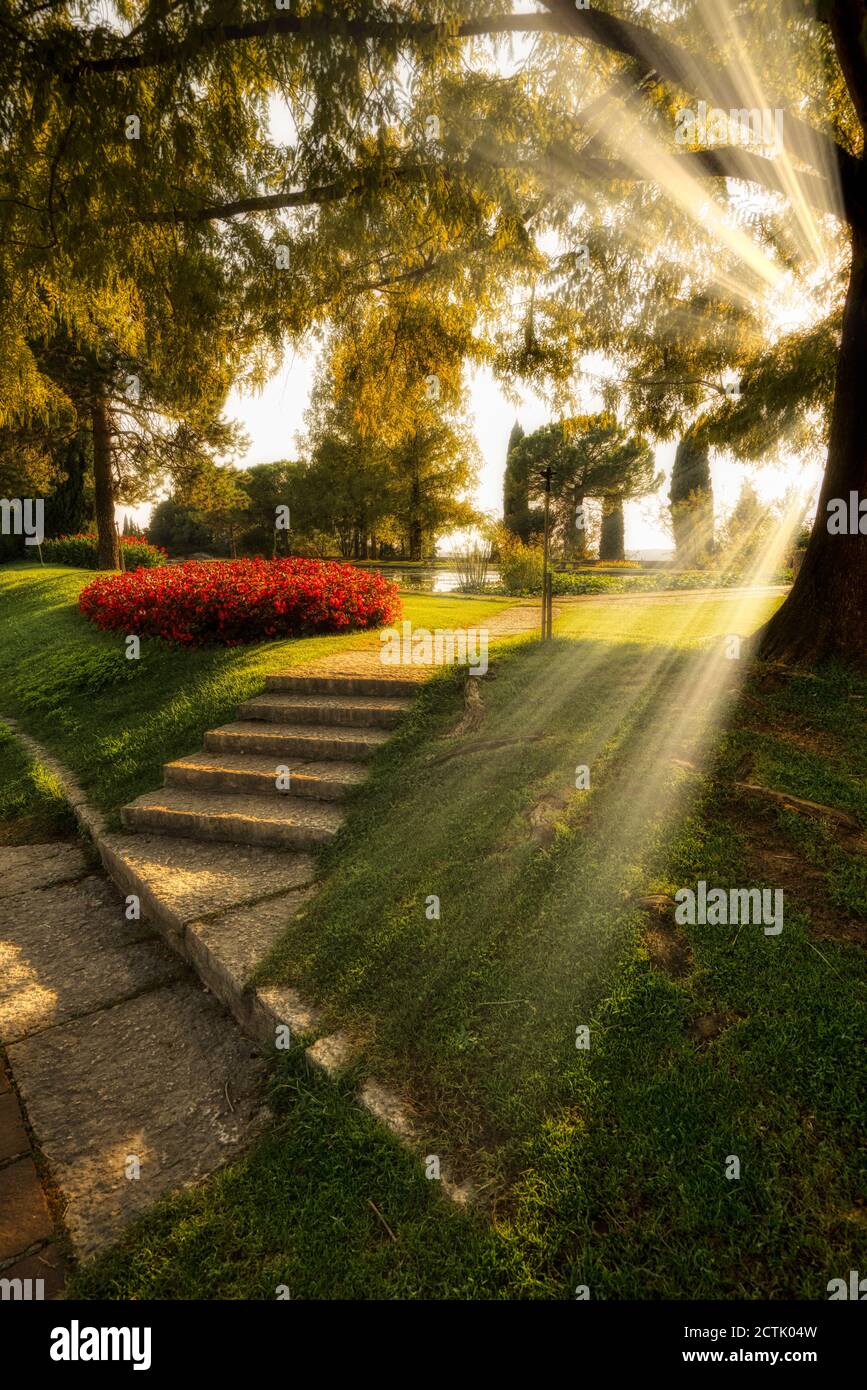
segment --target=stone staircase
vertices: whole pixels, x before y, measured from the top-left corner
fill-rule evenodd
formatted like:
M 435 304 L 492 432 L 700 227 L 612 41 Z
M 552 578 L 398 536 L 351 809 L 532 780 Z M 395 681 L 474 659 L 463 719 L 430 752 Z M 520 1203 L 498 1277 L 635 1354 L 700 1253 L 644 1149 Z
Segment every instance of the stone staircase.
M 133 831 L 307 852 L 331 842 L 345 816 L 339 802 L 367 776 L 365 765 L 409 710 L 417 684 L 411 680 L 288 675 L 267 677 L 265 693 L 240 705 L 237 721 L 207 732 L 203 751 L 165 765 L 163 789 L 142 795 L 121 810 L 122 825 Z
M 316 850 L 333 840 L 346 814 L 341 802 L 368 774 L 367 764 L 410 708 L 423 673 L 383 674 L 377 653 L 335 657 L 306 671 L 268 677 L 265 692 L 239 706 L 237 721 L 206 733 L 204 750 L 166 764 L 162 789 L 144 794 L 120 810 L 124 833 L 95 833 L 104 867 L 127 900 L 137 900 L 139 913 L 154 922 L 170 945 L 184 958 L 260 1047 L 270 1052 L 281 1026 L 314 1039 L 306 1052 L 313 1064 L 338 1071 L 352 1055 L 351 1040 L 328 1031 L 319 1012 L 290 987 L 253 985 L 255 972 L 314 889 Z
M 340 668 L 268 677 L 264 694 L 241 705 L 238 720 L 206 734 L 204 750 L 165 765 L 163 789 L 142 796 L 121 809 L 125 834 L 96 833 L 96 844 L 107 872 L 123 894 L 137 898 L 142 915 L 155 923 L 166 941 L 183 957 L 264 1053 L 273 1052 L 287 1028 L 292 1038 L 303 1037 L 308 1063 L 330 1075 L 338 1075 L 357 1060 L 357 1040 L 343 1031 L 331 1031 L 320 1009 L 302 998 L 292 986 L 255 985 L 255 972 L 314 890 L 315 862 L 311 850 L 332 840 L 345 816 L 340 801 L 367 776 L 366 764 L 409 710 L 424 672 L 392 677 L 371 673 L 379 653 L 355 655 L 356 671 Z M 406 1104 L 370 1076 L 357 1091 L 360 1104 L 418 1156 L 429 1148 Z M 442 1190 L 456 1203 L 469 1201 L 473 1191 L 441 1169 Z M 277 790 L 278 769 L 289 770 L 289 789 Z

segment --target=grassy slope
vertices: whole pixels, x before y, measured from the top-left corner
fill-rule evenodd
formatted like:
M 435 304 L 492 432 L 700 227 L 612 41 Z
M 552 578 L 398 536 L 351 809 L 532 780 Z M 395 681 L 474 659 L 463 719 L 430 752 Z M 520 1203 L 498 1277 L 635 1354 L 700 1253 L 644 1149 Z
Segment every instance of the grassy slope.
M 567 1297 L 579 1281 L 597 1297 L 823 1297 L 827 1280 L 864 1264 L 863 1176 L 854 1157 L 865 1119 L 854 1052 L 864 1019 L 865 862 L 851 835 L 739 798 L 730 782 L 747 776 L 850 811 L 865 825 L 865 687 L 838 675 L 750 681 L 715 752 L 717 776 L 697 783 L 702 795 L 672 837 L 658 826 L 659 759 L 688 735 L 682 708 L 671 738 L 646 734 L 674 724 L 672 700 L 687 704 L 690 652 L 623 643 L 635 631 L 620 605 L 604 618 L 620 642 L 557 642 L 551 650 L 516 645 L 485 689 L 486 723 L 471 739 L 520 738 L 520 743 L 434 762 L 458 742 L 451 733 L 462 711 L 458 684 L 447 675 L 429 688 L 419 712 L 389 747 L 359 799 L 321 897 L 273 967 L 301 967 L 340 1015 L 367 1022 L 370 1056 L 420 1090 L 421 1116 L 485 1157 L 495 1218 L 450 1211 L 416 1165 L 354 1107 L 347 1092 L 308 1076 L 298 1056 L 284 1059 L 274 1072 L 275 1128 L 243 1163 L 153 1212 L 117 1249 L 79 1275 L 70 1291 L 89 1297 L 271 1297 L 282 1282 L 298 1297 Z M 617 869 L 619 885 L 667 890 L 702 877 L 728 884 L 784 883 L 786 930 L 774 940 L 754 930 L 684 929 L 687 973 L 671 974 L 635 906 L 599 891 Z M 591 816 L 560 794 L 579 760 L 592 766 Z M 442 897 L 440 922 L 424 919 L 422 891 Z M 574 1023 L 591 1025 L 591 1050 L 574 1050 Z M 96 691 L 93 704 L 110 730 L 112 700 Z M 643 826 L 641 864 L 621 851 Z M 725 1159 L 741 1156 L 741 1182 L 724 1180 Z M 535 998 L 533 1010 L 482 1001 Z M 666 636 L 689 645 L 691 623 Z
M 48 770 L 30 758 L 5 724 L 0 721 L 0 846 L 48 842 L 75 832 L 75 822 L 58 783 Z
M 252 1156 L 225 1175 L 163 1207 L 72 1285 L 83 1296 L 271 1297 L 282 1282 L 298 1297 L 568 1297 L 577 1283 L 588 1283 L 594 1297 L 823 1297 L 828 1279 L 864 1265 L 865 1219 L 859 1140 L 866 1118 L 856 1050 L 863 1032 L 867 981 L 863 949 L 867 908 L 862 879 L 850 874 L 846 910 L 833 908 L 838 876 L 833 870 L 811 884 L 809 902 L 798 896 L 800 836 L 806 823 L 771 808 L 757 830 L 730 784 L 748 745 L 766 759 L 786 737 L 817 744 L 812 778 L 802 765 L 791 775 L 802 794 L 827 792 L 829 777 L 840 788 L 838 803 L 862 807 L 866 688 L 832 677 L 783 682 L 775 693 L 751 682 L 716 752 L 716 775 L 671 842 L 650 853 L 647 886 L 661 891 L 705 876 L 721 884 L 766 882 L 766 846 L 779 835 L 795 858 L 794 885 L 786 879 L 786 925 L 776 940 L 754 930 L 686 929 L 688 973 L 672 976 L 649 947 L 634 939 L 611 988 L 587 1016 L 593 1044 L 558 1072 L 559 1091 L 525 1132 L 516 1182 L 498 1194 L 489 1224 L 481 1214 L 459 1214 L 437 1200 L 434 1184 L 335 1087 L 307 1076 L 299 1059 L 284 1060 L 275 1075 L 276 1128 Z M 732 1153 L 742 1160 L 741 1181 L 726 1181 L 723 1167 Z M 774 732 L 754 728 L 754 699 Z M 393 768 L 392 794 L 403 796 L 401 770 Z M 397 1238 L 393 1242 L 370 1204 L 374 1203 Z M 859 861 L 835 842 L 835 853 Z M 711 1019 L 710 1037 L 697 1025 Z
M 229 649 L 213 647 L 185 653 L 155 640 L 142 640 L 140 661 L 126 660 L 122 635 L 99 632 L 78 613 L 77 596 L 82 586 L 94 578 L 92 572 L 21 564 L 0 568 L 0 712 L 20 719 L 25 728 L 65 760 L 100 807 L 109 810 L 162 783 L 162 763 L 200 747 L 203 731 L 232 719 L 238 703 L 263 689 L 266 675 L 332 652 L 370 643 L 371 633 L 266 643 Z M 404 598 L 404 615 L 420 626 L 464 626 L 508 606 L 503 599 L 467 600 L 420 596 Z

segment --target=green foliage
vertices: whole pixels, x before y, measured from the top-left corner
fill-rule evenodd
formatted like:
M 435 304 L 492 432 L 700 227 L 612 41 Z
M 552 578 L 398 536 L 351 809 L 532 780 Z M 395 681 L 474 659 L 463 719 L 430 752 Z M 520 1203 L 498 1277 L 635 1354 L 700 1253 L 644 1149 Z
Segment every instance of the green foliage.
M 200 551 L 209 551 L 215 547 L 215 539 L 213 533 L 205 524 L 200 515 L 193 507 L 184 505 L 170 497 L 159 502 L 154 508 L 147 529 L 147 536 L 150 543 L 166 550 L 169 555 L 184 555 Z
M 525 544 L 504 525 L 495 531 L 495 539 L 500 580 L 504 592 L 511 595 L 519 595 L 541 593 L 544 551 L 541 544 Z
M 659 485 L 659 477 L 655 474 L 653 452 L 645 439 L 631 434 L 609 412 L 593 415 L 577 416 L 543 426 L 517 443 L 512 453 L 513 469 L 526 483 L 530 499 L 538 501 L 544 497 L 544 470 L 550 467 L 552 507 L 551 533 L 566 558 L 579 558 L 586 553 L 586 517 L 582 506 L 586 498 L 604 498 L 615 500 L 646 495 Z
M 526 543 L 543 529 L 542 510 L 538 508 L 531 509 L 529 503 L 529 468 L 526 456 L 518 447 L 526 435 L 520 423 L 516 421 L 509 435 L 503 486 L 503 524 L 508 531 Z
M 46 563 L 67 565 L 79 568 L 96 569 L 98 565 L 97 538 L 93 535 L 80 535 L 49 538 L 42 542 L 42 554 Z M 155 544 L 136 538 L 122 540 L 122 554 L 126 568 L 154 567 L 165 563 L 165 557 Z
M 92 518 L 92 488 L 89 478 L 92 468 L 92 442 L 88 431 L 80 429 L 63 447 L 57 458 L 58 467 L 63 470 L 63 477 L 54 490 L 46 499 L 45 510 L 46 534 L 51 537 L 78 534 Z
M 672 473 L 669 493 L 673 531 L 678 563 L 689 566 L 706 562 L 714 551 L 714 521 L 713 498 L 709 459 L 709 447 L 705 439 L 689 432 L 678 443 Z
M 361 317 L 332 337 L 317 380 L 307 420 L 306 466 L 299 480 L 301 532 L 335 537 L 343 557 L 374 558 L 383 540 L 396 545 L 413 561 L 432 550 L 441 532 L 470 526 L 480 519 L 466 496 L 477 477 L 478 450 L 461 410 L 463 383 L 447 353 L 452 350 L 449 334 L 460 331 L 446 311 L 439 320 L 430 310 L 422 325 L 433 341 L 417 338 L 419 306 L 413 298 L 399 313 L 400 303 Z
M 183 482 L 177 486 L 174 495 L 181 504 L 189 507 L 202 524 L 233 557 L 237 555 L 238 541 L 249 514 L 250 499 L 243 486 L 244 474 L 231 467 L 218 465 L 211 459 L 201 459 L 188 473 Z
M 751 481 L 744 480 L 734 507 L 726 519 L 719 538 L 719 560 L 728 570 L 741 575 L 749 573 L 761 559 L 779 525 L 779 519 L 768 505 L 761 501 Z
M 248 499 L 241 542 L 243 551 L 269 556 L 286 555 L 292 552 L 292 501 L 302 470 L 302 464 L 279 460 L 275 463 L 255 465 L 245 470 L 239 478 L 239 484 Z M 277 528 L 278 509 L 282 506 L 289 508 L 290 528 Z

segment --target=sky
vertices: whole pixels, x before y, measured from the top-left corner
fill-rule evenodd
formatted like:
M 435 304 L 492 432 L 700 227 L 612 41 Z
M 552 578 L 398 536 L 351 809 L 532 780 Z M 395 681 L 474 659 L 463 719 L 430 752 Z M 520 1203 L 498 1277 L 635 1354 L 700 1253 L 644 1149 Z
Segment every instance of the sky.
M 250 439 L 249 450 L 239 462 L 243 467 L 297 456 L 315 367 L 315 357 L 290 353 L 262 391 L 254 395 L 233 392 L 227 401 L 226 416 L 239 420 Z M 483 462 L 473 500 L 482 512 L 502 515 L 502 486 L 508 437 L 516 418 L 527 433 L 552 419 L 550 406 L 532 393 L 524 393 L 521 405 L 509 400 L 487 369 L 476 371 L 469 379 L 469 413 Z M 729 456 L 712 458 L 713 487 L 718 519 L 733 507 L 744 479 L 750 478 L 761 498 L 770 503 L 781 497 L 794 482 L 814 491 L 818 486 L 821 471 L 818 463 L 807 469 L 794 458 L 759 467 L 742 465 Z M 673 542 L 660 523 L 659 513 L 665 503 L 676 444 L 675 440 L 656 448 L 657 468 L 666 475 L 659 494 L 644 501 L 627 503 L 625 511 L 627 551 L 670 550 Z M 585 399 L 587 409 L 600 408 L 590 392 Z M 144 521 L 148 508 L 133 512 L 138 521 Z M 446 539 L 438 546 L 441 553 L 447 552 L 451 543 Z

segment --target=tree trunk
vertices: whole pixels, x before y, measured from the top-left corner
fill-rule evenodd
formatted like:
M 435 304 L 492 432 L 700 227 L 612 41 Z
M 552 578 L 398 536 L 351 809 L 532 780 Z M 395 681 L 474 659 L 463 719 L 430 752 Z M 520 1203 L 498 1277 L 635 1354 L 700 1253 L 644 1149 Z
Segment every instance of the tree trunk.
M 833 534 L 828 530 L 828 503 L 840 498 L 849 510 L 850 494 L 855 493 L 860 502 L 867 496 L 867 411 L 864 406 L 864 385 L 867 372 L 867 218 L 863 214 L 852 235 L 852 266 L 843 320 L 827 463 L 815 522 L 800 571 L 784 604 L 760 633 L 760 656 L 795 663 L 811 663 L 835 657 L 853 665 L 867 665 L 867 535 Z
M 551 520 L 552 529 L 557 529 L 558 537 L 562 531 L 562 552 L 564 561 L 568 563 L 582 563 L 588 559 L 588 516 L 584 494 L 576 488 L 570 495 L 556 503 L 552 497 Z
M 411 482 L 409 528 L 408 534 L 409 554 L 410 561 L 420 561 L 422 557 L 423 530 L 420 516 L 421 504 L 421 495 L 419 479 L 415 474 Z
M 98 387 L 91 404 L 91 416 L 93 442 L 94 499 L 98 541 L 98 567 L 103 570 L 118 570 L 120 561 L 115 519 L 115 498 L 112 468 L 112 439 L 111 424 L 106 397 L 102 389 Z
M 620 498 L 605 498 L 603 502 L 599 555 L 600 561 L 625 561 L 625 531 L 623 503 Z

